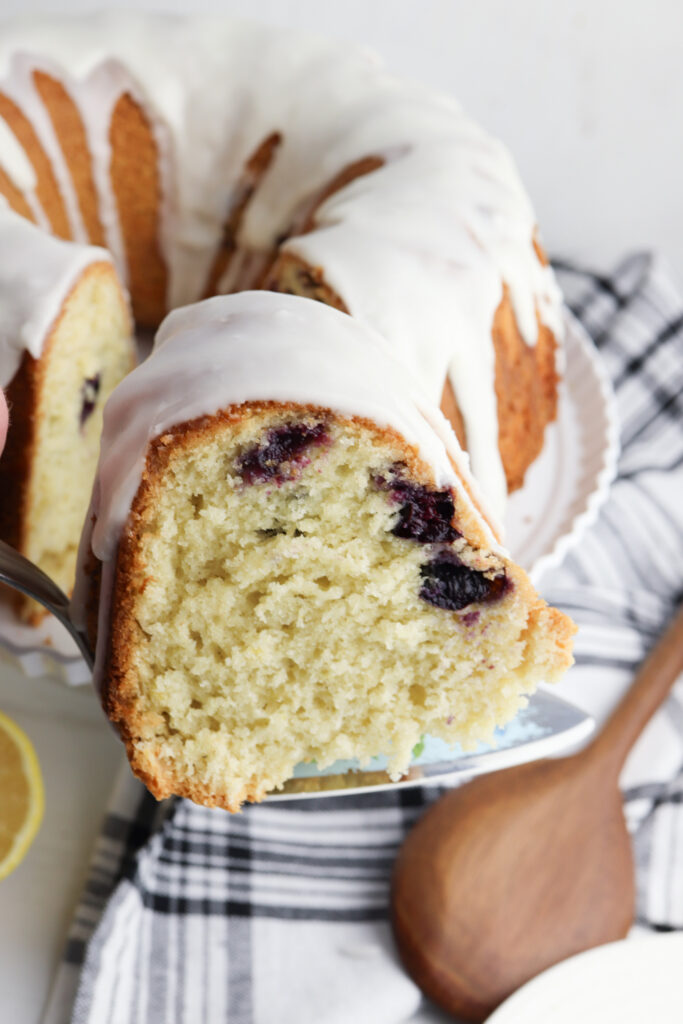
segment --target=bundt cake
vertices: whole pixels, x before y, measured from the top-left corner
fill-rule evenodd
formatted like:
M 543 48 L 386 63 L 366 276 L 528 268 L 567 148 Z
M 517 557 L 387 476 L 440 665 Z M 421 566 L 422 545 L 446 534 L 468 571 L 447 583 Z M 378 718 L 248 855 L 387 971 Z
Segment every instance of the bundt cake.
M 132 369 L 134 358 L 129 307 L 107 251 L 86 245 L 75 246 L 49 236 L 6 207 L 0 197 L 0 386 L 5 388 L 10 411 L 10 427 L 0 463 L 0 536 L 40 567 L 68 593 L 73 584 L 78 543 L 92 487 L 100 437 L 103 404 L 114 386 Z M 45 613 L 42 608 L 24 597 L 18 606 L 23 618 L 36 623 Z
M 107 246 L 130 293 L 138 324 L 155 327 L 169 310 L 209 295 L 262 287 L 321 300 L 376 328 L 446 413 L 471 455 L 474 474 L 499 512 L 507 489 L 517 488 L 543 443 L 544 426 L 556 415 L 556 348 L 561 335 L 560 296 L 537 240 L 534 214 L 507 151 L 470 121 L 451 99 L 391 77 L 373 57 L 338 42 L 227 19 L 128 14 L 57 20 L 45 18 L 4 23 L 0 35 L 0 191 L 16 211 L 61 238 Z
M 96 676 L 107 712 L 126 743 L 132 766 L 158 797 L 175 792 L 232 809 L 283 784 L 297 762 L 388 753 L 393 774 L 401 773 L 422 732 L 471 743 L 511 716 L 540 679 L 555 679 L 570 662 L 571 622 L 544 604 L 501 546 L 494 518 L 543 445 L 544 426 L 555 416 L 561 324 L 559 293 L 538 241 L 534 214 L 507 151 L 468 120 L 454 101 L 389 76 L 372 56 L 332 41 L 221 18 L 112 14 L 73 19 L 11 21 L 0 31 L 0 195 L 11 209 L 0 212 L 0 298 L 0 361 L 14 411 L 8 453 L 1 463 L 3 534 L 67 588 L 106 392 L 131 367 L 126 289 L 139 327 L 160 329 L 152 357 L 119 384 L 106 406 L 99 468 L 81 546 L 73 613 L 97 644 Z M 476 484 L 455 434 L 470 454 Z
M 393 775 L 402 772 L 423 732 L 466 744 L 490 736 L 495 726 L 511 718 L 540 680 L 556 680 L 570 664 L 571 621 L 544 603 L 498 542 L 455 435 L 436 406 L 431 406 L 376 332 L 341 312 L 303 298 L 259 291 L 214 298 L 171 313 L 162 324 L 151 356 L 119 385 L 106 405 L 101 453 L 89 522 L 81 547 L 73 615 L 96 643 L 96 674 L 105 709 L 124 740 L 132 767 L 157 797 L 178 794 L 235 811 L 244 800 L 258 800 L 287 781 L 297 763 L 315 761 L 321 769 L 340 758 L 388 754 Z

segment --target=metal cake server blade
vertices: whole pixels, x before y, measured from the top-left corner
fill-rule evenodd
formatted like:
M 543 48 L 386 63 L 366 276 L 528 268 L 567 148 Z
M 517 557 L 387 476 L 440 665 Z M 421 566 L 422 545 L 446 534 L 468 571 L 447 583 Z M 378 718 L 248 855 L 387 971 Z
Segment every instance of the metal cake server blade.
M 560 755 L 580 746 L 593 732 L 596 724 L 591 716 L 571 703 L 543 689 L 530 696 L 527 704 L 509 724 L 496 730 L 493 744 L 480 743 L 474 751 L 464 751 L 460 745 L 450 745 L 442 740 L 429 736 L 423 738 L 420 752 L 413 757 L 408 773 L 393 781 L 386 771 L 387 761 L 385 757 L 373 758 L 371 764 L 362 766 L 356 761 L 337 762 L 321 772 L 310 764 L 298 765 L 291 780 L 279 791 L 269 794 L 268 801 L 280 801 L 327 795 L 361 793 L 370 789 L 376 791 L 426 785 L 450 785 L 478 774 L 495 771 L 547 757 Z
M 75 625 L 70 618 L 69 599 L 57 585 L 39 568 L 5 542 L 0 540 L 0 582 L 21 593 L 34 599 L 54 615 L 72 636 L 89 668 L 93 669 L 94 655 L 86 637 Z

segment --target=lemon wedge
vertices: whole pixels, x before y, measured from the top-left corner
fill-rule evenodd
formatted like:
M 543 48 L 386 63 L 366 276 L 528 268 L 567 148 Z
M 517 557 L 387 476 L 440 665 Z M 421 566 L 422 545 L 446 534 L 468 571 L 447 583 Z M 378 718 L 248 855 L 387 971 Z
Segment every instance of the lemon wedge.
M 0 712 L 0 881 L 12 872 L 24 858 L 39 828 L 44 808 L 43 784 L 38 760 L 34 748 L 25 733 L 10 719 Z

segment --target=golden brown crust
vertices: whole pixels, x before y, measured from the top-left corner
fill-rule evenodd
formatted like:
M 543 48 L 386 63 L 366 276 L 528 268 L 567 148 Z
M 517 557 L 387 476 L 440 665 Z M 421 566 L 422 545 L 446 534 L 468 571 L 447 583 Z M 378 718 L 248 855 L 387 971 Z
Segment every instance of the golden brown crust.
M 292 226 L 279 243 L 278 247 L 262 273 L 256 287 L 292 294 L 304 294 L 348 314 L 348 310 L 338 294 L 325 282 L 323 268 L 311 266 L 294 254 L 280 252 L 279 247 L 287 238 L 307 233 L 315 228 L 317 212 L 324 201 L 359 177 L 372 173 L 384 165 L 384 159 L 378 156 L 371 155 L 348 164 L 305 204 L 297 219 L 298 223 Z M 282 284 L 292 270 L 301 280 L 303 291 L 297 291 Z
M 136 323 L 146 327 L 156 327 L 165 314 L 167 273 L 159 243 L 161 192 L 157 148 L 152 129 L 141 106 L 127 92 L 119 98 L 112 113 L 109 135 L 112 151 L 110 169 L 110 176 L 116 200 L 121 230 L 126 250 L 131 298 Z
M 343 168 L 315 197 L 301 228 L 295 233 L 304 234 L 314 229 L 316 222 L 316 215 L 320 207 L 327 199 L 358 178 L 369 174 L 381 168 L 385 163 L 384 159 L 378 156 L 370 155 L 355 161 Z
M 384 165 L 383 158 L 376 156 L 367 156 L 347 165 L 320 190 L 306 200 L 296 214 L 289 228 L 278 241 L 272 253 L 267 256 L 256 277 L 250 283 L 250 287 L 284 292 L 288 289 L 280 287 L 282 267 L 290 267 L 290 260 L 300 264 L 303 271 L 313 276 L 309 287 L 315 289 L 319 287 L 326 297 L 320 296 L 318 300 L 347 313 L 344 303 L 323 280 L 322 268 L 311 268 L 292 254 L 281 253 L 281 247 L 288 238 L 295 237 L 313 230 L 316 223 L 315 219 L 318 209 L 325 200 L 357 178 L 371 173 Z
M 492 333 L 496 363 L 495 383 L 499 431 L 499 448 L 509 493 L 523 486 L 526 471 L 543 449 L 545 427 L 556 418 L 558 375 L 556 369 L 556 355 L 557 343 L 550 329 L 538 320 L 538 338 L 535 346 L 528 346 L 520 334 L 514 314 L 508 288 L 504 286 L 503 297 L 495 315 Z M 451 384 L 446 380 L 440 407 L 452 425 L 462 448 L 467 449 L 466 428 Z
M 504 286 L 502 299 L 495 314 L 492 331 L 496 362 L 495 382 L 499 428 L 499 447 L 509 493 L 522 486 L 526 472 L 543 447 L 545 426 L 555 418 L 558 378 L 555 366 L 556 340 L 548 327 L 538 322 L 538 338 L 535 346 L 527 345 L 518 328 L 507 286 Z M 322 302 L 344 312 L 349 312 L 342 299 L 325 281 L 324 268 L 311 266 L 298 256 L 285 252 L 278 256 L 265 283 L 270 290 L 305 296 Z M 466 428 L 451 382 L 445 379 L 440 408 L 451 424 L 461 446 L 467 450 Z
M 60 311 L 45 340 L 40 358 L 36 360 L 28 352 L 24 352 L 19 368 L 5 390 L 9 413 L 9 425 L 5 446 L 0 459 L 0 538 L 23 554 L 27 555 L 26 542 L 30 526 L 29 519 L 30 495 L 35 448 L 36 428 L 41 411 L 45 373 L 54 336 L 58 329 L 70 297 L 87 274 L 112 273 L 111 263 L 103 261 L 90 264 L 82 273 L 64 298 Z M 15 594 L 14 603 L 21 611 L 23 619 L 36 626 L 48 614 L 28 598 Z M 121 302 L 125 305 L 125 298 L 121 292 Z
M 440 408 L 446 418 L 450 423 L 461 447 L 465 452 L 467 449 L 467 442 L 466 431 L 464 421 L 449 377 L 447 375 L 443 388 L 440 404 Z
M 504 285 L 502 298 L 494 318 L 492 334 L 496 358 L 496 392 L 499 427 L 499 446 L 509 493 L 522 486 L 526 471 L 542 449 L 546 424 L 555 419 L 558 377 L 555 367 L 556 341 L 551 331 L 539 321 L 539 335 L 535 347 L 528 346 L 522 337 L 515 318 L 508 287 Z M 341 296 L 333 290 L 325 280 L 324 268 L 311 266 L 298 256 L 287 252 L 278 254 L 266 275 L 262 286 L 271 290 L 301 295 L 320 301 L 345 313 L 349 312 Z M 383 158 L 370 156 L 345 167 L 316 198 L 304 222 L 302 233 L 314 229 L 316 211 L 325 199 L 358 177 L 373 172 L 384 165 Z M 442 411 L 451 424 L 462 448 L 467 449 L 466 427 L 451 383 L 447 378 L 444 382 L 441 404 Z M 547 258 L 536 235 L 532 241 L 537 256 L 542 265 L 547 265 Z
M 9 425 L 6 442 L 0 461 L 0 538 L 25 555 L 28 526 L 29 495 L 34 457 L 37 414 L 44 375 L 44 360 L 36 360 L 25 351 L 19 369 L 5 391 L 9 412 Z M 37 626 L 47 614 L 33 602 L 17 592 L 11 594 L 12 603 L 23 620 Z
M 285 252 L 278 254 L 263 284 L 265 289 L 285 294 L 299 295 L 319 301 L 340 311 L 348 314 L 349 312 L 341 297 L 326 283 L 323 267 L 314 267 L 293 253 Z
M 6 396 L 9 409 L 9 427 L 5 446 L 0 463 L 0 538 L 19 551 L 23 550 L 26 525 L 26 509 L 29 478 L 32 463 L 35 438 L 36 411 L 43 372 L 41 362 L 33 358 L 28 352 L 24 352 L 19 369 L 6 389 Z
M 545 628 L 553 633 L 556 643 L 556 658 L 555 663 L 552 667 L 557 672 L 563 672 L 573 664 L 573 639 L 578 630 L 577 625 L 563 612 L 538 598 L 535 615 L 543 618 Z
M 42 71 L 34 71 L 33 77 L 36 88 L 51 120 L 75 189 L 81 214 L 91 243 L 104 246 L 106 241 L 99 215 L 98 200 L 92 170 L 92 162 L 83 121 L 76 105 L 61 82 Z
M 49 159 L 41 146 L 32 124 L 17 105 L 6 95 L 0 91 L 0 116 L 4 119 L 23 148 L 35 172 L 37 181 L 36 195 L 51 225 L 53 234 L 65 239 L 72 238 L 65 206 Z
M 499 448 L 510 492 L 522 486 L 526 471 L 543 447 L 545 426 L 555 418 L 558 377 L 555 367 L 556 341 L 551 331 L 539 321 L 536 346 L 527 346 L 518 329 L 508 291 L 505 285 L 503 298 L 495 315 L 492 333 L 496 359 L 495 381 L 499 426 Z
M 272 401 L 268 402 L 247 402 L 189 422 L 178 424 L 150 443 L 141 480 L 119 543 L 111 599 L 111 613 L 104 665 L 101 698 L 106 713 L 121 735 L 133 770 L 159 800 L 175 793 L 204 804 L 236 811 L 243 800 L 258 801 L 266 795 L 259 779 L 248 782 L 239 798 L 228 801 L 224 794 L 208 792 L 203 784 L 177 776 L 172 765 L 165 763 L 154 746 L 155 729 L 162 721 L 139 711 L 134 660 L 140 638 L 135 602 L 150 580 L 149 569 L 140 556 L 139 537 L 146 524 L 154 515 L 163 478 L 171 459 L 244 420 L 267 413 L 295 413 L 299 416 L 311 415 L 342 423 L 346 429 L 362 428 L 371 431 L 379 441 L 397 449 L 411 477 L 433 487 L 435 483 L 432 471 L 424 462 L 415 447 L 408 444 L 396 431 L 360 417 L 344 417 L 324 407 Z M 454 489 L 455 525 L 473 546 L 483 549 L 489 547 L 489 539 L 476 514 Z M 89 603 L 89 627 L 91 643 L 96 644 L 97 598 Z M 93 556 L 86 568 L 90 576 L 90 594 L 96 592 L 96 576 L 101 567 Z M 516 570 L 532 598 L 532 603 L 543 607 L 521 570 Z
M 246 163 L 241 182 L 236 187 L 239 198 L 232 208 L 223 228 L 222 239 L 211 268 L 203 297 L 209 297 L 215 294 L 220 281 L 227 269 L 237 249 L 237 239 L 240 227 L 250 202 L 268 168 L 271 164 L 282 141 L 281 133 L 274 132 L 263 140 Z
M 547 255 L 542 245 L 538 236 L 538 232 L 536 229 L 532 241 L 533 247 L 538 259 L 542 266 L 547 266 L 549 262 Z
M 16 187 L 4 170 L 0 167 L 0 195 L 4 196 L 12 209 L 26 219 L 32 222 L 35 220 L 31 210 L 21 190 Z
M 546 425 L 555 419 L 558 378 L 556 370 L 556 341 L 550 329 L 538 321 L 538 338 L 535 346 L 527 345 L 520 333 L 514 314 L 508 288 L 504 286 L 503 297 L 494 317 L 492 336 L 495 353 L 495 383 L 499 433 L 498 442 L 509 494 L 521 487 L 527 470 L 542 450 Z M 447 380 L 442 394 L 441 409 L 452 425 L 462 447 L 467 450 L 466 428 L 451 383 Z

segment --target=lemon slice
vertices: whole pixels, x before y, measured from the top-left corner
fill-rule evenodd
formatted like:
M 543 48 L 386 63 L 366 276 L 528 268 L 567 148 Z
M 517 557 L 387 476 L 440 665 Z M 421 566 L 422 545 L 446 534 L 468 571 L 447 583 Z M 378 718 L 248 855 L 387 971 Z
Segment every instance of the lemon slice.
M 0 712 L 0 881 L 18 866 L 28 850 L 37 832 L 43 815 L 44 803 L 43 783 L 36 753 L 26 734 L 10 719 Z

